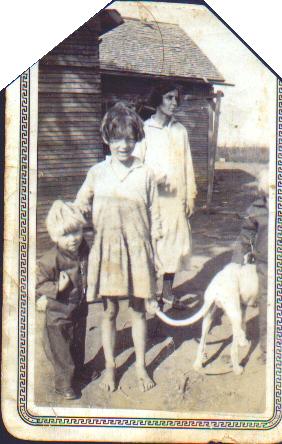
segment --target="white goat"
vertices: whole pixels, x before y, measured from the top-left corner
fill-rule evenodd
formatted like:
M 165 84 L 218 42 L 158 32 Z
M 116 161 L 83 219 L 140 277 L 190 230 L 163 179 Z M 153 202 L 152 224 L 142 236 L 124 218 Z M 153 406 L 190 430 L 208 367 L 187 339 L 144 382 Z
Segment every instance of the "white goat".
M 232 325 L 233 339 L 231 347 L 231 359 L 233 367 L 233 371 L 237 374 L 241 374 L 244 368 L 239 365 L 238 356 L 238 346 L 244 346 L 248 344 L 245 333 L 242 327 L 242 315 L 241 304 L 248 305 L 252 305 L 255 301 L 258 295 L 258 289 L 259 287 L 255 264 L 251 264 L 247 263 L 243 265 L 234 263 L 230 263 L 215 275 L 205 291 L 204 298 L 204 303 L 201 309 L 195 314 L 188 319 L 178 320 L 174 320 L 170 318 L 157 307 L 156 314 L 161 320 L 170 325 L 175 326 L 187 326 L 193 324 L 203 318 L 201 339 L 194 364 L 194 369 L 198 370 L 202 368 L 206 339 L 208 333 L 213 319 L 214 310 L 216 306 L 221 307 L 229 318 Z

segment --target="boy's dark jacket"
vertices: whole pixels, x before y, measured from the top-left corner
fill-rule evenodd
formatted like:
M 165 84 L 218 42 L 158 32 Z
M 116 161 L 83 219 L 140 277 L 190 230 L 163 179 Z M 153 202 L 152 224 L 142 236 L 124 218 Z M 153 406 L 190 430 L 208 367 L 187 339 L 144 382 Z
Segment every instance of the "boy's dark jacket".
M 36 299 L 43 295 L 55 300 L 66 303 L 79 303 L 84 299 L 86 290 L 87 280 L 87 264 L 89 252 L 89 248 L 85 240 L 83 239 L 76 256 L 55 246 L 46 252 L 37 262 L 36 285 Z M 60 293 L 58 289 L 59 277 L 60 271 L 64 271 L 69 275 L 70 280 L 69 284 L 65 290 Z
M 248 209 L 242 225 L 240 234 L 238 238 L 234 253 L 233 254 L 232 261 L 238 263 L 243 263 L 243 259 L 245 254 L 251 251 L 252 245 L 256 263 L 267 263 L 268 257 L 268 201 L 266 197 L 261 197 L 253 202 L 253 203 Z

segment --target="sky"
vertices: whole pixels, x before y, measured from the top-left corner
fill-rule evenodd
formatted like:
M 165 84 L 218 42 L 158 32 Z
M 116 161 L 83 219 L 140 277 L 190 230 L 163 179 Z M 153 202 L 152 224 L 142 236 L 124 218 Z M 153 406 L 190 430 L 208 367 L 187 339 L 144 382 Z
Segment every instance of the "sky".
M 215 16 L 204 6 L 145 2 L 114 2 L 108 7 L 116 9 L 124 16 L 137 18 L 150 21 L 160 21 L 179 24 L 209 58 L 221 73 L 227 82 L 236 85 L 232 86 L 215 85 L 215 90 L 221 90 L 224 94 L 222 101 L 218 142 L 218 146 L 264 146 L 269 148 L 275 144 L 276 132 L 276 78 L 266 66 Z

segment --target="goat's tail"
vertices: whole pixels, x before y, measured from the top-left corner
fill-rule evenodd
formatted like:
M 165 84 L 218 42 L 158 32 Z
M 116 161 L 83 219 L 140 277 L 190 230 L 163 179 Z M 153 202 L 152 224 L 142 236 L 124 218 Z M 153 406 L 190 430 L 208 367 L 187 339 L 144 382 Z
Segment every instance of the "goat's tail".
M 195 323 L 205 316 L 208 311 L 213 303 L 213 302 L 214 301 L 210 300 L 209 301 L 205 301 L 203 305 L 198 312 L 191 316 L 191 317 L 184 319 L 173 319 L 168 316 L 158 308 L 156 311 L 156 315 L 164 322 L 169 325 L 175 327 L 185 327 L 191 325 Z

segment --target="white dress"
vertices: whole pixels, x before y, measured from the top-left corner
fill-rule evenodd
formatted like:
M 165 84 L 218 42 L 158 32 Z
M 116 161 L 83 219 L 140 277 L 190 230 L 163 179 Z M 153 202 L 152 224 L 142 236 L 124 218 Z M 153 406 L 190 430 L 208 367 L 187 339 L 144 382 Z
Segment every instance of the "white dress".
M 138 157 L 147 165 L 151 168 L 154 173 L 156 178 L 161 175 L 166 174 L 168 186 L 158 184 L 158 190 L 160 213 L 163 236 L 158 242 L 157 247 L 158 255 L 165 273 L 174 273 L 180 271 L 187 270 L 191 253 L 191 231 L 189 221 L 187 216 L 189 205 L 191 206 L 196 196 L 196 185 L 191 154 L 187 131 L 183 125 L 172 118 L 168 125 L 163 127 L 158 124 L 153 116 L 144 123 L 145 139 L 136 145 L 134 155 Z
M 154 297 L 156 280 L 154 264 L 155 260 L 152 245 L 161 235 L 157 190 L 151 171 L 136 158 L 130 168 L 118 173 L 113 169 L 110 155 L 106 160 L 96 165 L 90 169 L 84 182 L 77 195 L 75 203 L 84 211 L 92 207 L 92 215 L 94 231 L 94 239 L 89 258 L 87 283 L 88 287 L 87 297 L 89 302 L 101 296 L 133 296 L 141 298 L 149 298 Z

